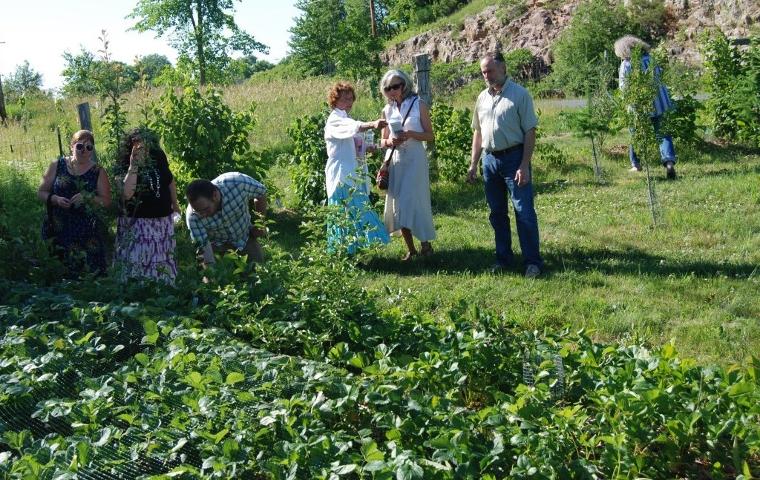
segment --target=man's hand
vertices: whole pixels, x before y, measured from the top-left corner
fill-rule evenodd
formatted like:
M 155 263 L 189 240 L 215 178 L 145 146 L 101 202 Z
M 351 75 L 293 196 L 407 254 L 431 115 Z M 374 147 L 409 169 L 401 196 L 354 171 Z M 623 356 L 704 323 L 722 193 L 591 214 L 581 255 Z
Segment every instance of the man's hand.
M 477 163 L 475 164 L 471 164 L 468 170 L 467 175 L 466 181 L 471 184 L 475 184 L 477 183 L 478 173 L 478 167 Z
M 530 168 L 527 164 L 521 163 L 515 175 L 514 179 L 517 183 L 517 187 L 522 187 L 530 183 L 531 179 Z

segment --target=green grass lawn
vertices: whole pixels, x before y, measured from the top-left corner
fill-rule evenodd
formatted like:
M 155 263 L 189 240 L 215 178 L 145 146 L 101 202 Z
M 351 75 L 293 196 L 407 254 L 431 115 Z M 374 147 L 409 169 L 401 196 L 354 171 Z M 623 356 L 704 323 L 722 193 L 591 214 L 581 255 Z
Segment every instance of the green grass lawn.
M 608 139 L 601 184 L 594 179 L 589 142 L 570 135 L 557 118 L 560 110 L 554 102 L 537 101 L 544 136 L 540 141 L 554 144 L 567 154 L 568 162 L 559 168 L 534 160 L 536 199 L 546 271 L 539 280 L 524 280 L 520 266 L 500 276 L 489 273 L 494 247 L 482 187 L 438 182 L 432 186 L 433 209 L 438 233 L 433 257 L 403 265 L 399 260 L 404 251 L 401 240 L 366 256 L 361 278 L 364 285 L 400 308 L 441 314 L 465 301 L 501 314 L 531 329 L 567 325 L 589 329 L 598 340 L 624 340 L 637 337 L 657 346 L 672 340 L 681 352 L 706 362 L 730 363 L 760 350 L 760 308 L 757 267 L 760 263 L 760 153 L 751 150 L 706 144 L 688 149 L 676 144 L 680 158 L 678 181 L 666 182 L 661 167 L 653 169 L 661 216 L 658 228 L 652 228 L 644 176 L 627 172 L 626 134 Z M 284 131 L 294 118 L 320 109 L 331 79 L 315 79 L 289 85 L 245 85 L 227 90 L 225 97 L 237 109 L 253 99 L 258 105 L 259 122 L 253 140 L 255 149 L 287 150 L 289 141 Z M 301 244 L 299 213 L 281 209 L 273 215 L 279 235 L 270 247 L 293 251 Z M 29 182 L 31 196 L 47 163 L 55 154 L 31 155 L 9 164 Z M 54 121 L 42 115 L 33 118 L 27 134 L 18 125 L 2 132 L 4 138 L 48 135 L 51 150 L 58 150 L 48 125 Z M 278 164 L 270 172 L 268 181 L 282 193 L 285 206 L 293 205 L 286 169 Z M 380 107 L 368 94 L 367 85 L 360 85 L 355 117 L 372 119 Z M 471 106 L 473 99 L 461 95 L 454 104 L 459 108 Z M 32 199 L 35 212 L 42 208 Z M 64 111 L 74 111 L 72 101 Z M 513 232 L 515 250 L 520 250 Z
M 719 148 L 709 143 L 699 148 L 683 149 L 676 182 L 665 181 L 662 167 L 653 168 L 660 215 L 659 225 L 653 229 L 644 174 L 629 173 L 623 134 L 611 140 L 603 164 L 603 183 L 594 180 L 588 147 L 580 140 L 559 132 L 542 140 L 552 142 L 568 154 L 569 163 L 559 171 L 536 162 L 534 176 L 542 251 L 546 264 L 545 274 L 537 280 L 526 280 L 519 264 L 505 274 L 493 275 L 489 268 L 494 260 L 494 243 L 482 186 L 436 182 L 431 189 L 437 237 L 434 256 L 407 263 L 399 261 L 405 250 L 401 239 L 362 258 L 362 283 L 392 304 L 403 309 L 443 314 L 465 302 L 502 315 L 532 330 L 568 326 L 587 329 L 599 340 L 625 342 L 636 338 L 657 346 L 672 341 L 680 352 L 705 362 L 729 363 L 760 351 L 760 270 L 760 155 L 738 148 Z M 296 248 L 298 215 L 282 213 L 277 216 L 281 244 L 288 249 Z M 512 216 L 513 248 L 520 252 Z

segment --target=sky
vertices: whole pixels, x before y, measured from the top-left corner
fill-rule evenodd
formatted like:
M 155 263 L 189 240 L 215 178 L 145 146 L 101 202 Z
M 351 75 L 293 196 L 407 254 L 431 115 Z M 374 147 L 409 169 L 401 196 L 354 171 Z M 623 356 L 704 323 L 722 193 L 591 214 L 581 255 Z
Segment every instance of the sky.
M 102 30 L 106 30 L 113 59 L 132 64 L 135 57 L 154 53 L 166 55 L 174 64 L 177 54 L 169 45 L 167 37 L 156 38 L 152 32 L 139 33 L 135 31 L 127 31 L 136 21 L 124 18 L 130 14 L 138 0 L 0 0 L 0 75 L 6 76 L 15 71 L 17 66 L 28 60 L 32 68 L 43 75 L 43 89 L 60 88 L 63 81 L 59 74 L 64 68 L 63 53 L 67 51 L 77 55 L 81 50 L 80 46 L 94 53 L 103 48 L 99 39 Z M 234 2 L 236 24 L 270 49 L 268 56 L 257 53 L 257 57 L 275 63 L 284 57 L 288 51 L 289 30 L 300 12 L 294 5 L 296 0 L 243 0 Z

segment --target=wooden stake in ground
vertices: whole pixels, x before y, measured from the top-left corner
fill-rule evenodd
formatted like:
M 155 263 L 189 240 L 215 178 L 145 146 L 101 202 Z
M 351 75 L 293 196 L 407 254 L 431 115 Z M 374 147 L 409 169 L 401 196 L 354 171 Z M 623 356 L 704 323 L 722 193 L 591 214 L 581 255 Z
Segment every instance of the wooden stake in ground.
M 7 125 L 7 114 L 5 106 L 4 96 L 1 77 L 0 78 L 0 119 L 4 125 L 8 126 Z

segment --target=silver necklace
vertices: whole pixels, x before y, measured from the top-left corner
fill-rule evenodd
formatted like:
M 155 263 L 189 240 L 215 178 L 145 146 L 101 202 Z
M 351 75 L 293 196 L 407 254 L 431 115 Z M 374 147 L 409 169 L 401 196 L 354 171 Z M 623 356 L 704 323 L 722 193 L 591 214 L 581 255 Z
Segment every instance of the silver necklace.
M 150 188 L 154 191 L 156 198 L 160 198 L 160 177 L 159 173 L 157 169 L 152 169 L 155 174 L 155 184 L 154 186 L 153 178 L 149 172 L 147 176 Z

